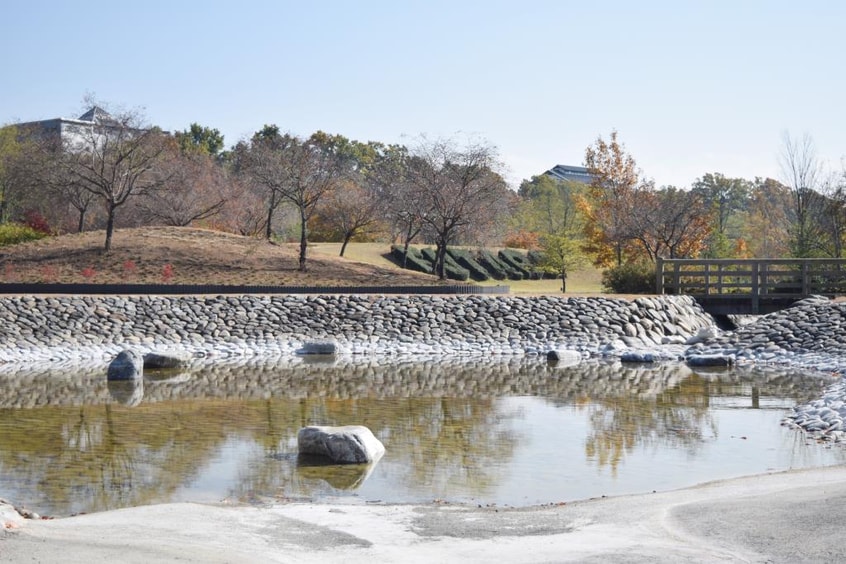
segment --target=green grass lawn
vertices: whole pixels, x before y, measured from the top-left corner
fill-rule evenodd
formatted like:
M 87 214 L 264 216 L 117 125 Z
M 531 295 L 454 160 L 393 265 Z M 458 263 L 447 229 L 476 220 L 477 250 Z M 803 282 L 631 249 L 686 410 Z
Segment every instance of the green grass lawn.
M 350 260 L 387 268 L 398 268 L 392 261 L 385 257 L 390 251 L 390 246 L 385 243 L 350 243 L 347 247 L 344 258 Z M 555 280 L 522 280 L 518 281 L 510 280 L 499 281 L 491 280 L 477 284 L 487 286 L 508 285 L 512 294 L 561 294 L 561 282 L 559 278 Z M 592 267 L 570 273 L 567 282 L 567 294 L 602 294 L 601 283 L 601 271 Z M 315 254 L 326 256 L 337 257 L 341 248 L 341 243 L 309 243 L 309 250 Z

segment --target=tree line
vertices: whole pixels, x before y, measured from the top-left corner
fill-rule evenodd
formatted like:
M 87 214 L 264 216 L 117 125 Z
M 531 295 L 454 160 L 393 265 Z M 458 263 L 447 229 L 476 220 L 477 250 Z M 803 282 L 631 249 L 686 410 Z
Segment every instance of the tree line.
M 659 258 L 757 258 L 780 257 L 809 258 L 842 258 L 846 224 L 846 172 L 826 170 L 816 155 L 812 139 L 805 135 L 800 141 L 785 133 L 779 158 L 783 178 L 731 178 L 717 172 L 704 174 L 687 189 L 671 186 L 658 187 L 637 168 L 635 160 L 618 138 L 617 132 L 612 132 L 607 140 L 601 136 L 586 148 L 584 163 L 592 179 L 589 184 L 558 180 L 545 174 L 523 181 L 518 190 L 522 200 L 514 219 L 511 237 L 507 242 L 513 246 L 538 247 L 544 250 L 548 260 L 565 279 L 567 271 L 590 262 L 599 267 L 614 268 L 629 264 L 651 265 Z
M 98 119 L 61 139 L 12 124 L 0 129 L 0 223 L 21 222 L 59 233 L 104 228 L 104 251 L 110 251 L 114 228 L 150 225 L 199 226 L 251 236 L 299 242 L 299 269 L 306 271 L 309 242 L 340 241 L 342 257 L 350 241 L 386 240 L 406 247 L 413 241 L 435 245 L 435 272 L 443 279 L 447 247 L 462 245 L 519 247 L 542 252 L 545 266 L 566 281 L 567 273 L 589 263 L 602 267 L 654 262 L 657 258 L 720 257 L 842 257 L 846 219 L 846 185 L 843 174 L 825 173 L 807 136 L 798 141 L 785 135 L 781 157 L 783 180 L 729 178 L 715 171 L 695 180 L 689 189 L 656 185 L 645 177 L 614 131 L 607 140 L 600 136 L 586 148 L 584 162 L 592 180 L 589 184 L 558 180 L 544 173 L 523 181 L 516 192 L 508 188 L 497 149 L 486 140 L 418 137 L 409 146 L 372 141 L 362 142 L 319 131 L 306 138 L 289 133 L 270 123 L 227 150 L 219 130 L 193 123 L 183 131 L 169 133 L 152 126 L 137 111 L 101 112 Z

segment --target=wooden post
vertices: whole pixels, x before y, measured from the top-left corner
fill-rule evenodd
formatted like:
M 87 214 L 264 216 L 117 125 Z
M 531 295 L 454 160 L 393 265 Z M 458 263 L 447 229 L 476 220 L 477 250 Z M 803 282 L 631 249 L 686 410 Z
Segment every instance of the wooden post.
M 660 295 L 664 294 L 663 273 L 663 257 L 658 256 L 656 260 L 656 293 Z
M 680 279 L 680 271 L 681 265 L 679 261 L 673 261 L 673 284 L 672 286 L 674 290 L 673 293 L 676 294 L 682 294 Z
M 803 296 L 807 296 L 811 294 L 810 290 L 811 286 L 811 282 L 809 272 L 809 262 L 806 260 L 802 260 L 801 264 L 802 280 L 802 289 L 801 289 Z
M 705 296 L 710 295 L 710 263 L 705 263 L 705 281 L 704 292 Z
M 751 302 L 752 300 L 751 307 L 753 314 L 758 314 L 760 310 L 759 281 L 759 261 L 754 261 L 751 266 Z

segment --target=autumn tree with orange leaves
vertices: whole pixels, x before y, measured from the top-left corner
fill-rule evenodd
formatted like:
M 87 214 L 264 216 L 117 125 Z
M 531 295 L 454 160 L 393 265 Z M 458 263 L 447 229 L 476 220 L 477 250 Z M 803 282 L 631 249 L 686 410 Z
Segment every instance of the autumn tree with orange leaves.
M 585 164 L 593 179 L 586 194 L 580 201 L 580 208 L 585 217 L 585 230 L 586 250 L 593 254 L 596 266 L 612 266 L 644 259 L 653 262 L 658 258 L 685 258 L 697 256 L 705 246 L 711 223 L 711 212 L 700 194 L 671 187 L 656 189 L 651 182 L 641 180 L 634 159 L 618 140 L 616 131 L 612 131 L 607 143 L 600 135 L 595 143 L 586 149 Z
M 634 195 L 639 183 L 639 179 L 635 161 L 622 144 L 617 141 L 617 131 L 612 131 L 608 143 L 600 135 L 594 144 L 587 147 L 585 154 L 585 165 L 593 179 L 585 196 L 579 199 L 579 207 L 585 218 L 585 250 L 594 256 L 594 263 L 598 266 L 622 265 L 627 250 L 631 249 L 633 237 L 633 228 L 630 221 L 631 211 L 635 204 Z

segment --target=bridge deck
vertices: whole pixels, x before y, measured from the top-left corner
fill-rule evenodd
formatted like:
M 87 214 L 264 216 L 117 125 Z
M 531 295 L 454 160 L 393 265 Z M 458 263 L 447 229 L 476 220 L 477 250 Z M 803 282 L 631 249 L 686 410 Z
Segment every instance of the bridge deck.
M 810 295 L 823 295 L 831 297 L 846 294 L 846 259 L 658 259 L 656 266 L 656 289 L 658 293 L 691 295 L 711 314 L 760 314 L 769 313 L 788 307 L 793 303 Z

